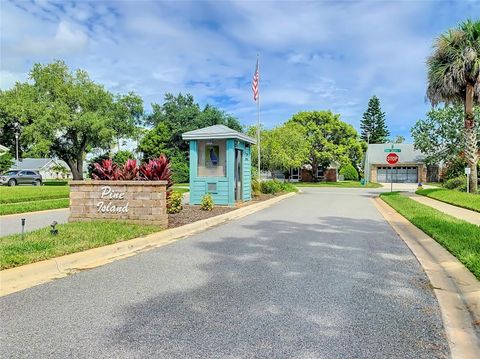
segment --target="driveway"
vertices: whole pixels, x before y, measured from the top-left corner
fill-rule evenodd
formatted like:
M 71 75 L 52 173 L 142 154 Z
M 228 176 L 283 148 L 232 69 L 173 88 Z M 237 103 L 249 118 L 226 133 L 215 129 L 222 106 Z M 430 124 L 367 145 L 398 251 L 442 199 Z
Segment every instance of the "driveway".
M 422 269 L 404 243 L 396 235 L 378 212 L 370 199 L 373 190 L 357 189 L 304 188 L 302 193 L 255 214 L 214 228 L 173 244 L 7 296 L 0 299 L 2 357 L 67 358 L 405 358 L 445 358 L 448 352 L 437 302 Z

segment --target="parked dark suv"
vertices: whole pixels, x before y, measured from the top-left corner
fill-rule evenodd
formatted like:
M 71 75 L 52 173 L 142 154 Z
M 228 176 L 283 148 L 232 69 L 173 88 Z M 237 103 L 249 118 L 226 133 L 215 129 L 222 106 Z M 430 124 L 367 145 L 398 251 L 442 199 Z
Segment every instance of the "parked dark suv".
M 14 186 L 24 184 L 35 185 L 40 186 L 42 183 L 42 176 L 38 172 L 31 170 L 10 170 L 0 176 L 0 184 L 3 185 Z

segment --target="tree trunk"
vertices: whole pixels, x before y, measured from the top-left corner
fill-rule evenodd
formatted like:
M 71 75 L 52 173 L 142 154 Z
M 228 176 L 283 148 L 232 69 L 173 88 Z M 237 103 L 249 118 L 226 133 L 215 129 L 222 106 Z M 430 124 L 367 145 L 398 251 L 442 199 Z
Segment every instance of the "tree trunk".
M 311 166 L 312 164 L 312 168 L 311 170 L 312 174 L 313 182 L 318 182 L 318 163 L 316 161 L 312 161 Z
M 465 156 L 469 167 L 471 172 L 469 179 L 469 190 L 472 194 L 477 192 L 477 167 L 479 158 L 478 154 L 476 129 L 473 108 L 473 102 L 474 88 L 471 84 L 467 84 L 466 94 L 465 109 L 465 128 L 464 132 L 465 138 Z
M 72 176 L 73 180 L 83 180 L 83 162 L 81 159 L 79 162 L 77 158 L 77 160 L 67 159 L 63 159 L 67 164 L 72 172 Z

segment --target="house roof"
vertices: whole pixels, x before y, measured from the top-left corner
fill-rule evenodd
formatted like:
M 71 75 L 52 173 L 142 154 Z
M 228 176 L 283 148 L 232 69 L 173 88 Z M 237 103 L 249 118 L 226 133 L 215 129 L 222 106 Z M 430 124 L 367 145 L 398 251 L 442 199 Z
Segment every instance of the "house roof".
M 252 144 L 256 144 L 256 140 L 244 134 L 234 130 L 224 125 L 215 125 L 207 127 L 187 132 L 182 134 L 182 138 L 185 140 L 210 139 L 238 139 Z
M 29 170 L 41 170 L 48 166 L 48 165 L 53 164 L 51 165 L 59 164 L 67 168 L 68 170 L 68 166 L 64 161 L 48 158 L 24 158 L 23 160 L 19 161 L 18 166 L 17 168 L 16 163 L 12 166 L 12 169 Z
M 393 144 L 395 149 L 400 149 L 402 152 L 395 152 L 399 158 L 398 164 L 405 163 L 411 164 L 418 163 L 423 163 L 425 160 L 425 156 L 421 151 L 415 150 L 413 144 L 384 143 L 386 144 L 369 144 L 366 154 L 365 159 L 368 164 L 387 164 L 386 158 L 389 153 L 384 150 L 387 149 L 391 149 Z
M 6 147 L 0 144 L 0 153 L 7 152 L 10 150 Z

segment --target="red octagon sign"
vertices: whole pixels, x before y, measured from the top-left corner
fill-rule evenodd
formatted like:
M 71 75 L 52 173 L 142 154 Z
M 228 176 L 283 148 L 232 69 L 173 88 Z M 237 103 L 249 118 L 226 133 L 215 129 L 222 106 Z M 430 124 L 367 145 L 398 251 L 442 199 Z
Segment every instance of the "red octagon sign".
M 386 158 L 388 164 L 393 165 L 397 163 L 399 159 L 398 155 L 395 153 L 389 153 Z

